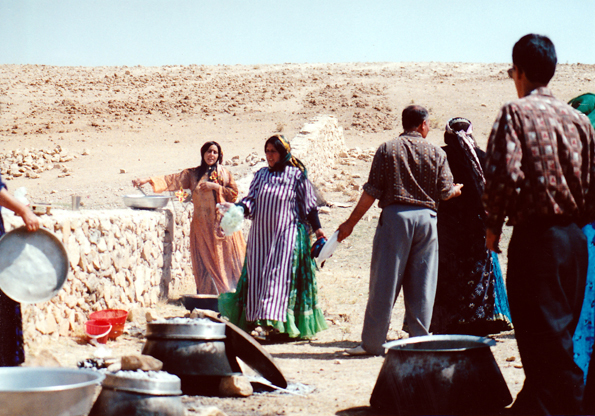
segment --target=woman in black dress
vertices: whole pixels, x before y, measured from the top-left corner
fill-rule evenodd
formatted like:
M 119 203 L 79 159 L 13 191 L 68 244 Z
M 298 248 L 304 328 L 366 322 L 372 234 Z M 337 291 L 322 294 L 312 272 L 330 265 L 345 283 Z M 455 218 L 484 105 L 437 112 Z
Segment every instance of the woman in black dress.
M 430 331 L 435 334 L 458 334 L 483 335 L 492 334 L 512 329 L 504 283 L 496 254 L 487 249 L 485 240 L 486 230 L 485 224 L 486 214 L 481 201 L 485 182 L 483 171 L 485 160 L 485 153 L 479 149 L 472 135 L 472 125 L 469 120 L 462 118 L 454 118 L 448 121 L 444 137 L 446 145 L 442 148 L 447 154 L 448 162 L 456 183 L 464 184 L 461 196 L 440 203 L 438 211 L 439 265 L 437 290 Z

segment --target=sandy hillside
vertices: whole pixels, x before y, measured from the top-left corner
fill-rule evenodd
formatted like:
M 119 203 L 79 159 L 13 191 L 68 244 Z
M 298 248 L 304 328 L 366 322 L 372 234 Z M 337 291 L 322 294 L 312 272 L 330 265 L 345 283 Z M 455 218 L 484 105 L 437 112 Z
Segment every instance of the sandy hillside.
M 57 207 L 69 207 L 71 194 L 82 195 L 85 208 L 122 208 L 121 195 L 135 192 L 130 183 L 133 178 L 175 172 L 200 163 L 200 147 L 207 139 L 221 142 L 226 161 L 237 155 L 242 163 L 229 168 L 238 178 L 250 169 L 245 160 L 253 151 L 263 156 L 263 142 L 273 131 L 282 131 L 291 139 L 307 121 L 320 114 L 334 114 L 343 128 L 348 148 L 372 149 L 401 132 L 399 116 L 405 106 L 415 102 L 430 109 L 433 130 L 427 139 L 441 145 L 444 124 L 451 116 L 464 116 L 473 121 L 476 140 L 484 149 L 491 125 L 501 104 L 516 97 L 514 86 L 505 73 L 510 64 L 381 63 L 359 63 L 355 64 L 327 64 L 234 66 L 98 67 L 0 66 L 0 169 L 11 191 L 26 186 L 31 201 L 50 203 Z M 371 242 L 379 211 L 374 207 L 319 274 L 319 294 L 330 328 L 312 341 L 267 346 L 290 381 L 305 384 L 314 390 L 304 396 L 288 395 L 259 395 L 244 399 L 185 397 L 188 414 L 197 414 L 202 405 L 215 405 L 230 415 L 318 414 L 370 415 L 369 398 L 383 358 L 347 358 L 339 353 L 345 348 L 355 346 L 359 340 L 367 293 Z M 550 85 L 555 95 L 564 100 L 595 89 L 595 65 L 560 65 Z M 524 377 L 512 331 L 494 337 L 499 344 L 492 349 L 513 396 L 519 391 Z M 327 201 L 352 203 L 356 191 L 346 183 L 364 184 L 370 163 L 361 159 L 354 165 L 336 165 L 337 179 L 326 188 Z M 47 339 L 43 344 L 28 346 L 29 357 L 46 348 L 56 355 L 63 365 L 72 365 L 92 352 L 91 346 L 82 345 L 75 338 Z M 20 176 L 10 175 L 19 155 L 41 154 L 42 149 L 59 156 L 56 160 L 45 159 L 43 167 Z M 320 219 L 328 235 L 348 216 L 351 209 L 334 207 Z M 141 351 L 143 339 L 127 334 L 110 345 L 116 352 Z M 401 297 L 395 309 L 389 339 L 400 338 L 403 309 Z M 185 313 L 174 300 L 158 309 L 165 315 Z

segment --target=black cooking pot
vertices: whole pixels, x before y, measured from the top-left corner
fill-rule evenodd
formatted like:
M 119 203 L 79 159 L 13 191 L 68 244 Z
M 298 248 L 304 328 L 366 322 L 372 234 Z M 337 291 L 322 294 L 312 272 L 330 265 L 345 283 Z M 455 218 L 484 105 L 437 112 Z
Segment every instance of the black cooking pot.
M 173 320 L 148 323 L 146 341 L 142 353 L 157 358 L 163 362 L 163 370 L 176 375 L 181 379 L 182 390 L 184 394 L 190 395 L 199 394 L 217 394 L 220 378 L 234 374 L 228 359 L 225 347 L 225 335 L 226 325 L 203 318 L 196 318 L 194 323 L 186 323 Z
M 388 351 L 370 399 L 371 406 L 392 414 L 401 415 L 426 415 L 471 414 L 476 415 L 489 414 L 510 404 L 512 400 L 509 390 L 490 349 L 496 343 L 493 339 L 464 335 L 429 335 L 390 342 L 384 345 Z

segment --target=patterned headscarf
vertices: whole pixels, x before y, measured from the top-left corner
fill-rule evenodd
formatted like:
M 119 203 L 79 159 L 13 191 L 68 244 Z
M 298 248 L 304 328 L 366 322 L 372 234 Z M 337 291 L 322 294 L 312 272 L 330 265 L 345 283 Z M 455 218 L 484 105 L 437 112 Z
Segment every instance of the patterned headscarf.
M 445 142 L 448 135 L 456 136 L 459 146 L 467 156 L 472 165 L 474 178 L 478 189 L 483 190 L 485 183 L 484 173 L 479 159 L 476 152 L 477 145 L 472 135 L 473 129 L 472 123 L 467 119 L 459 117 L 449 119 L 445 128 Z M 468 126 L 465 130 L 461 129 L 455 130 L 457 123 Z
M 279 162 L 284 165 L 289 165 L 298 168 L 304 175 L 304 177 L 307 177 L 307 170 L 302 162 L 291 154 L 291 147 L 289 143 L 282 134 L 278 134 L 271 136 L 268 140 L 274 138 L 278 139 L 283 146 L 287 153 L 283 160 Z

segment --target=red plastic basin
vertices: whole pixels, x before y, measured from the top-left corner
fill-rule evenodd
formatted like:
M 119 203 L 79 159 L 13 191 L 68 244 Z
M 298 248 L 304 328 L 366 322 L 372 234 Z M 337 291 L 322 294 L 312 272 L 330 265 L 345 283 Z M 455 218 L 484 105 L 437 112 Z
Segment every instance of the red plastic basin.
M 90 320 L 99 320 L 106 321 L 112 325 L 112 329 L 109 334 L 108 338 L 113 340 L 123 333 L 125 323 L 127 318 L 128 312 L 124 310 L 112 309 L 108 309 L 106 310 L 102 310 L 91 313 L 89 317 Z

